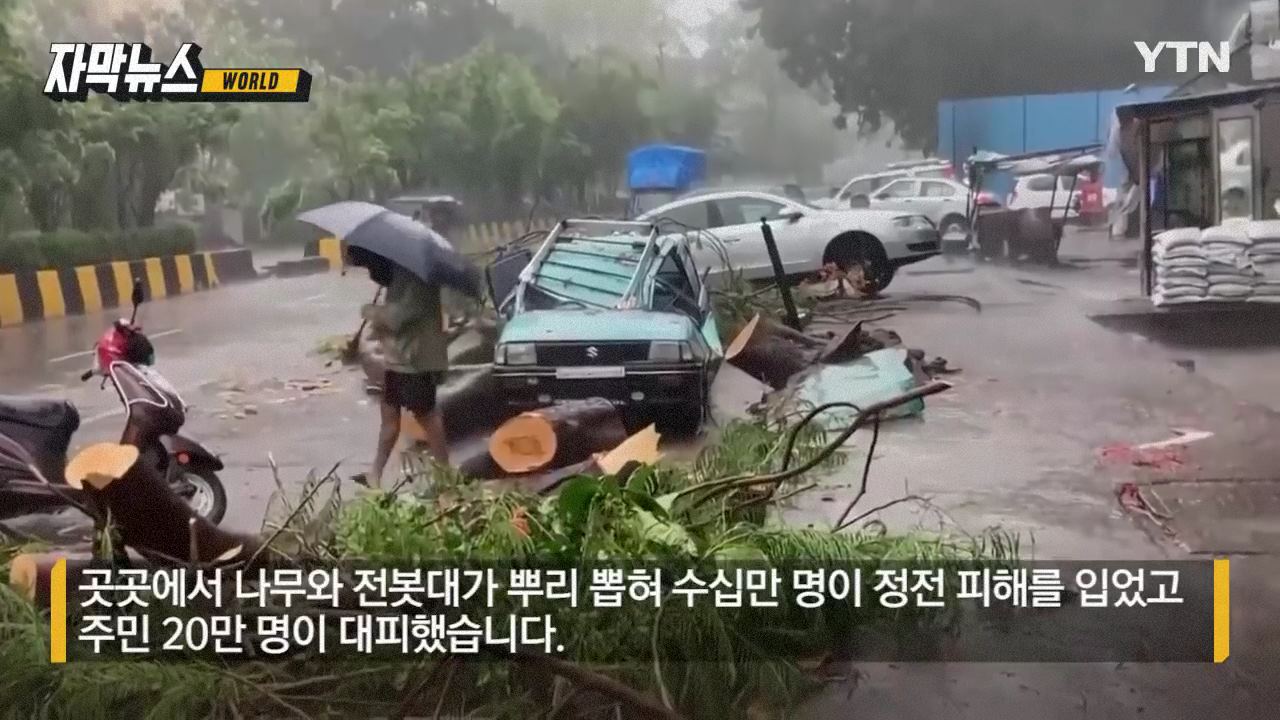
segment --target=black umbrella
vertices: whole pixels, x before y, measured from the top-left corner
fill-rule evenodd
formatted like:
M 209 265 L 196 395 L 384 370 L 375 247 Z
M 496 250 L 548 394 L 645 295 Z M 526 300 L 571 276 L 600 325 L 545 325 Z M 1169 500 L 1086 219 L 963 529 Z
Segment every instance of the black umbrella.
M 472 297 L 481 297 L 482 289 L 479 271 L 443 237 L 423 224 L 379 205 L 356 201 L 344 201 L 298 214 L 298 219 L 332 233 L 346 243 L 348 255 L 353 264 L 370 269 L 371 277 L 383 286 L 390 282 L 390 263 L 401 266 L 428 283 L 449 286 Z

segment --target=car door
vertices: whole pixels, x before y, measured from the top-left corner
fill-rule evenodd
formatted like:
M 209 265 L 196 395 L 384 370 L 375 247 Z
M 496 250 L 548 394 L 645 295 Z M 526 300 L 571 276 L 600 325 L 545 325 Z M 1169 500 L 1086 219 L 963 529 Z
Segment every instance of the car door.
M 900 179 L 889 183 L 872 195 L 869 207 L 876 209 L 909 210 L 915 209 L 916 202 L 919 198 L 919 181 L 912 179 Z
M 723 263 L 710 235 L 715 232 L 713 226 L 720 224 L 719 215 L 713 215 L 714 208 L 708 200 L 691 201 L 682 204 L 657 210 L 644 216 L 645 221 L 655 223 L 663 234 L 683 232 L 688 239 L 701 267 L 711 268 L 712 275 L 719 275 L 723 270 Z
M 878 178 L 865 178 L 850 183 L 846 189 L 838 196 L 834 209 L 843 209 L 853 207 L 866 207 L 872 192 L 877 188 Z
M 800 251 L 795 247 L 798 234 L 794 223 L 782 216 L 791 206 L 781 201 L 759 196 L 733 196 L 714 200 L 716 211 L 724 225 L 714 230 L 715 234 L 722 239 L 734 266 L 748 279 L 766 278 L 773 274 L 772 264 L 764 240 L 761 223 L 762 218 L 768 220 L 784 265 L 797 262 Z
M 686 275 L 688 286 L 696 300 L 700 321 L 700 337 L 704 346 L 702 349 L 711 362 L 716 362 L 724 354 L 710 298 L 710 291 L 705 281 L 706 270 L 700 268 L 686 245 L 682 244 L 674 248 L 672 253 L 677 259 L 678 264 Z
M 962 215 L 966 214 L 965 200 L 955 186 L 947 182 L 935 180 L 921 180 L 921 196 L 918 202 L 918 208 L 919 212 L 929 218 L 936 226 L 941 227 L 943 218 L 949 215 L 957 214 Z

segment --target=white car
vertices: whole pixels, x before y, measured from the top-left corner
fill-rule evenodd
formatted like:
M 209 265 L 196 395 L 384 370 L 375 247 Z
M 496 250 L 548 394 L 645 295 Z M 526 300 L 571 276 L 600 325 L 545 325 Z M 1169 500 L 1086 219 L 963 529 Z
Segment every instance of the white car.
M 951 164 L 944 161 L 923 161 L 894 164 L 890 164 L 885 171 L 853 178 L 840 189 L 835 196 L 814 202 L 815 206 L 827 209 L 841 209 L 853 207 L 866 207 L 869 199 L 873 193 L 891 181 L 901 178 L 915 177 L 924 178 L 948 178 L 952 172 Z
M 1007 207 L 1011 209 L 1049 208 L 1052 202 L 1052 213 L 1055 218 L 1077 218 L 1079 214 L 1082 179 L 1076 181 L 1076 188 L 1073 192 L 1071 176 L 1056 176 L 1057 187 L 1055 191 L 1055 176 L 1050 174 L 1036 174 L 1017 178 L 1015 185 L 1008 198 Z
M 869 197 L 869 206 L 874 209 L 889 209 L 925 215 L 938 228 L 943 237 L 968 234 L 969 187 L 959 182 L 944 179 L 908 177 L 894 180 Z M 993 196 L 985 192 L 979 192 L 976 200 L 978 205 L 991 206 L 997 204 Z
M 826 210 L 769 193 L 749 191 L 728 191 L 682 199 L 655 209 L 638 219 L 657 224 L 662 230 L 683 231 L 694 239 L 694 256 L 699 267 L 709 268 L 713 278 L 722 279 L 727 264 L 748 280 L 772 278 L 773 268 L 763 236 L 761 220 L 766 219 L 772 231 L 786 275 L 805 275 L 818 272 L 831 263 L 845 271 L 861 265 L 866 280 L 878 290 L 887 286 L 899 267 L 930 258 L 940 253 L 940 237 L 934 225 L 920 213 L 866 210 Z

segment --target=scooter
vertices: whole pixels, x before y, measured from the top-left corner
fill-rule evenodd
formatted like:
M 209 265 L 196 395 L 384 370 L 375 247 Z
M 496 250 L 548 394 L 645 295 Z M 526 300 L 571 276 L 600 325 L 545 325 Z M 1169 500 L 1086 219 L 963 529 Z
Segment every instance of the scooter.
M 221 460 L 198 443 L 177 433 L 185 422 L 187 406 L 175 389 L 152 367 L 154 348 L 134 320 L 144 297 L 141 281 L 135 281 L 132 295 L 133 313 L 129 320 L 116 320 L 95 345 L 96 366 L 81 376 L 82 382 L 101 375 L 103 387 L 110 381 L 126 409 L 124 442 L 139 447 L 139 462 L 148 462 L 163 475 L 171 488 L 207 520 L 217 525 L 226 513 L 226 493 L 217 473 L 225 468 Z M 79 413 L 71 402 L 0 396 L 0 519 L 58 511 L 74 503 L 80 492 L 65 483 L 65 470 L 70 439 L 81 423 Z

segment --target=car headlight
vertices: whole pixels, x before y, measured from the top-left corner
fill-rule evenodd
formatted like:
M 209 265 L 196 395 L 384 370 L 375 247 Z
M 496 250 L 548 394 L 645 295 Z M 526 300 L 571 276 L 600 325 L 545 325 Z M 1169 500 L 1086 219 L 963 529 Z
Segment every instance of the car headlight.
M 692 351 L 687 343 L 679 342 L 656 341 L 650 343 L 649 360 L 657 362 L 675 362 L 693 359 Z
M 926 216 L 920 215 L 911 215 L 907 216 L 901 216 L 893 219 L 893 224 L 898 227 L 912 229 L 933 229 L 934 225 Z
M 497 346 L 495 357 L 495 364 L 520 365 L 533 365 L 537 363 L 536 345 L 529 343 L 510 343 Z

